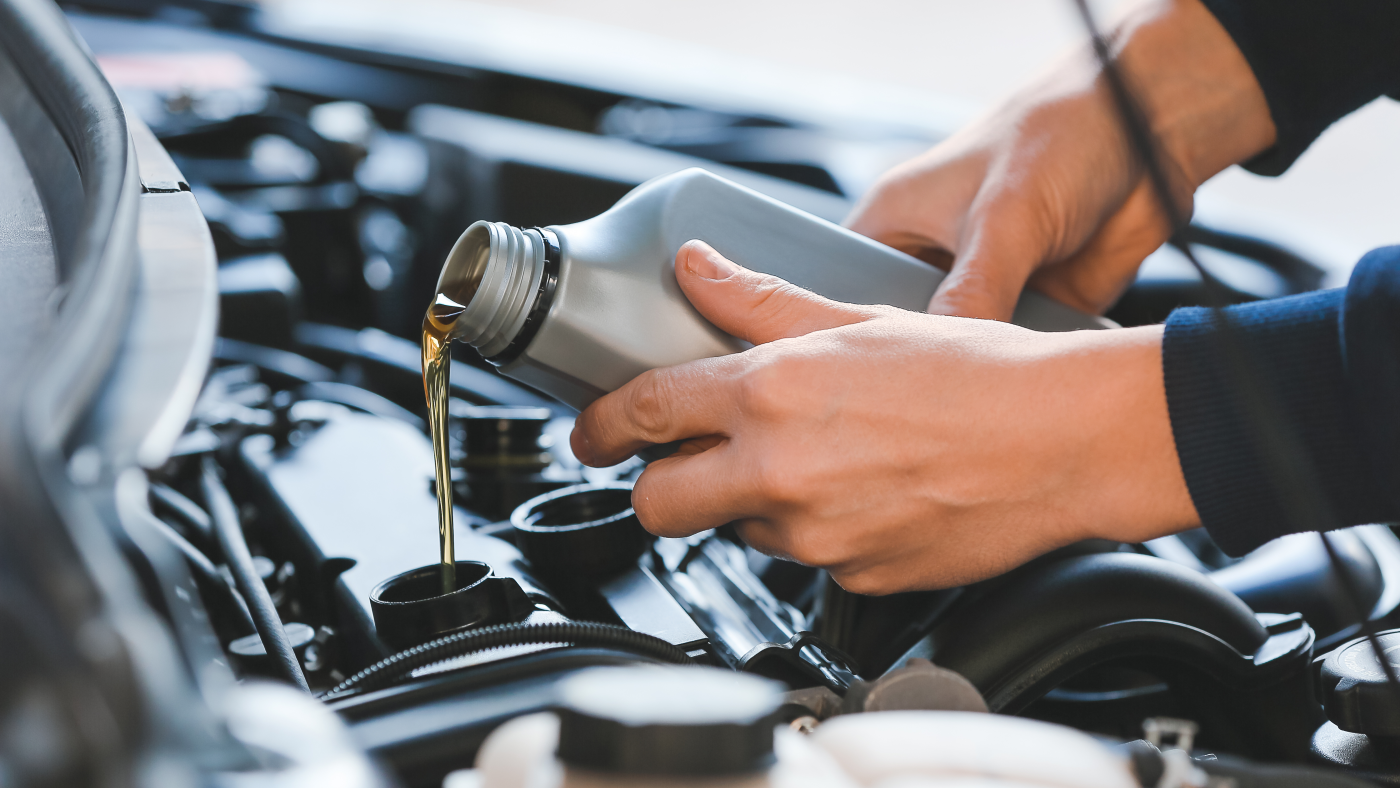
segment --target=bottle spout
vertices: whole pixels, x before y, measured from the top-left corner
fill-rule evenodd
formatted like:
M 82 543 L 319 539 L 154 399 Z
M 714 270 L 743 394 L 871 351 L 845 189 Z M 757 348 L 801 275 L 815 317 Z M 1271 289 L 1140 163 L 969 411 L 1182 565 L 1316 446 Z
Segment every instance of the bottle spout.
M 525 325 L 545 271 L 545 244 L 539 231 L 520 229 L 504 223 L 479 221 L 470 226 L 455 243 L 444 264 L 428 316 L 428 320 L 442 319 L 444 331 L 450 340 L 461 340 L 473 346 L 485 357 L 493 358 L 510 346 Z
M 426 316 L 427 321 L 436 332 L 444 336 L 450 341 L 457 338 L 457 319 L 466 310 L 465 306 L 454 301 L 443 293 L 438 293 L 430 307 Z

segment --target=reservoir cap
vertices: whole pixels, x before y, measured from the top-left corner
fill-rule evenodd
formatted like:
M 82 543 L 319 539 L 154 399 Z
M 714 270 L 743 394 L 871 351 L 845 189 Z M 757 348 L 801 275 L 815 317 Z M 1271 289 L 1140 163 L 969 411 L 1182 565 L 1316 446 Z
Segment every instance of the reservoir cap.
M 454 403 L 452 415 L 459 418 L 463 427 L 466 456 L 462 466 L 469 471 L 491 471 L 525 473 L 535 473 L 550 465 L 553 459 L 542 442 L 543 431 L 553 416 L 549 409 L 541 407 L 507 406 L 458 406 Z
M 777 711 L 782 702 L 782 685 L 771 680 L 712 667 L 641 667 L 593 668 L 570 678 L 562 685 L 561 722 L 558 756 L 565 764 L 598 772 L 655 775 L 728 775 L 752 773 L 766 769 L 773 761 L 774 728 L 778 723 Z
M 631 503 L 632 484 L 616 482 L 605 484 L 584 484 L 567 487 L 532 498 L 515 509 L 511 516 L 516 545 L 530 562 L 532 567 L 548 580 L 567 583 L 600 581 L 635 565 L 652 540 L 637 518 Z
M 1319 688 L 1328 719 L 1345 731 L 1379 737 L 1400 737 L 1400 688 L 1387 686 L 1387 677 L 1369 641 L 1364 636 L 1343 644 L 1324 658 L 1319 675 Z M 1391 630 L 1377 635 L 1381 647 L 1396 673 L 1400 675 L 1400 630 Z

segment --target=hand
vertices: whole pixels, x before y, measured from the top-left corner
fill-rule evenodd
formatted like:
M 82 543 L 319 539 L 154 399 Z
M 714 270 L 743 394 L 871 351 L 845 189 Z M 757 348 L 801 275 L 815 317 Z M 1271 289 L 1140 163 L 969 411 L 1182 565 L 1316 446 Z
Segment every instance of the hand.
M 1137 159 L 1121 131 L 1120 118 L 1087 46 L 1026 91 L 924 154 L 891 170 L 873 187 L 846 221 L 849 228 L 951 271 L 928 307 L 934 313 L 1007 320 L 1026 284 L 1066 304 L 1094 314 L 1108 310 L 1132 281 L 1142 260 L 1164 242 L 1172 232 Z M 1161 144 L 1160 152 L 1182 216 L 1189 216 L 1194 189 L 1217 172 L 1268 148 L 1277 135 L 1264 97 L 1246 61 L 1212 14 L 1197 0 L 1156 0 L 1139 4 L 1112 33 L 1119 63 Z
M 963 584 L 1001 573 L 1055 547 L 1093 536 L 1139 542 L 1198 522 L 1180 470 L 1166 409 L 1160 358 L 1161 327 L 1045 335 L 1005 324 L 833 302 L 770 276 L 740 268 L 701 242 L 691 241 L 676 256 L 675 276 L 692 304 L 719 328 L 756 345 L 741 353 L 653 370 L 597 401 L 580 415 L 572 437 L 573 452 L 586 464 L 608 466 L 651 444 L 685 441 L 674 456 L 651 463 L 637 481 L 632 500 L 642 525 L 657 535 L 679 537 L 734 521 L 743 540 L 765 552 L 826 569 L 849 591 L 876 594 Z

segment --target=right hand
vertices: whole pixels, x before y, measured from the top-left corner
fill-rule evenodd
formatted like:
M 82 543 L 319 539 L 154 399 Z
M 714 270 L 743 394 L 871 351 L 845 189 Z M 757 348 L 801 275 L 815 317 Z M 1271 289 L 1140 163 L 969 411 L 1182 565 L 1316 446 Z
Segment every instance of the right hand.
M 868 594 L 957 586 L 995 576 L 1057 547 L 1094 537 L 1137 543 L 1199 524 L 1173 441 L 1163 381 L 1160 325 L 1116 330 L 1039 333 L 1011 325 L 835 302 L 768 275 L 739 267 L 705 244 L 694 240 L 680 248 L 674 268 L 679 286 L 699 313 L 722 330 L 754 345 L 741 352 L 648 371 L 589 405 L 578 417 L 570 442 L 576 458 L 596 468 L 614 464 L 647 445 L 682 441 L 677 453 L 649 464 L 635 483 L 631 501 L 642 525 L 653 534 L 677 538 L 732 522 L 745 542 L 761 551 L 825 569 L 847 590 Z
M 1070 306 L 1099 315 L 1108 310 L 1133 280 L 1140 262 L 1173 233 L 1141 166 L 1121 129 L 1121 121 L 1092 53 L 1087 47 L 997 109 L 925 153 L 887 172 L 857 206 L 846 222 L 850 228 L 950 271 L 928 307 L 931 313 L 1008 320 L 1026 284 Z M 1199 0 L 1155 0 L 1138 4 L 1110 35 L 1120 65 L 1159 140 L 1161 157 L 1181 215 L 1189 217 L 1193 190 L 1217 171 L 1269 148 L 1276 134 L 1262 90 L 1231 38 Z

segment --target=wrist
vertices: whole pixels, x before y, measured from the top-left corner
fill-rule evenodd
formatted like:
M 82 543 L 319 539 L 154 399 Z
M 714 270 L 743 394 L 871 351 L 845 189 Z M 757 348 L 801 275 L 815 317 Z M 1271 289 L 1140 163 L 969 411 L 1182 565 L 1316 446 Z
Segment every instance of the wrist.
M 1177 168 L 1186 188 L 1191 190 L 1230 165 L 1252 158 L 1274 144 L 1277 134 L 1264 94 L 1247 61 L 1223 26 L 1199 0 L 1158 0 L 1135 7 L 1115 30 L 1114 39 L 1122 42 L 1117 58 L 1168 158 Z
M 1199 524 L 1177 453 L 1168 410 L 1162 367 L 1162 325 L 1106 331 L 1083 331 L 1065 335 L 1059 354 L 1066 378 L 1073 381 L 1071 401 L 1075 404 L 1068 425 L 1073 471 L 1068 477 L 1062 504 L 1079 524 L 1077 538 L 1099 538 L 1135 543 L 1184 530 Z

